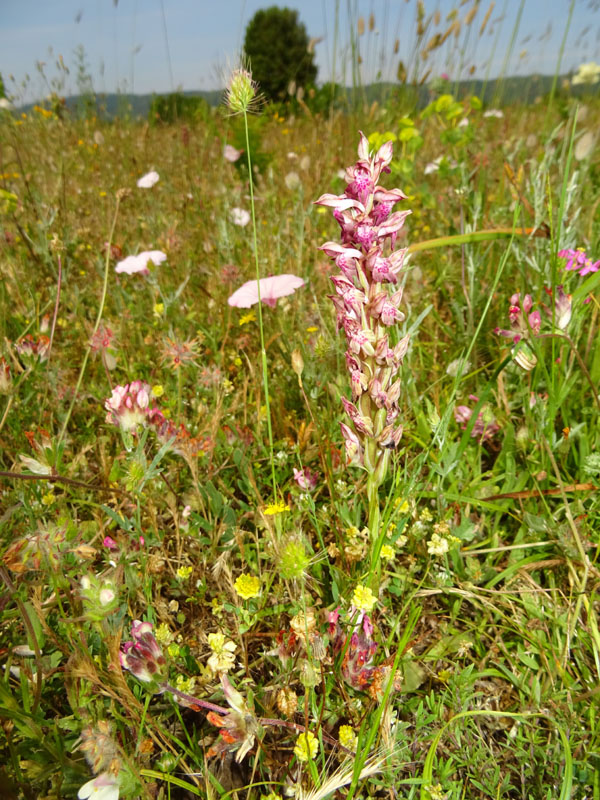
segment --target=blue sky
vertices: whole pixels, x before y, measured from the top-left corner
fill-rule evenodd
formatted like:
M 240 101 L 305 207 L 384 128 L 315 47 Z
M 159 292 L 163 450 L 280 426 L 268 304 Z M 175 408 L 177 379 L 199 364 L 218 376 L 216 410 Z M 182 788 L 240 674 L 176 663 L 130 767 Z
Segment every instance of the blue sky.
M 186 90 L 219 88 L 243 41 L 245 26 L 256 10 L 274 4 L 271 0 L 117 0 L 47 0 L 0 0 L 0 70 L 10 92 L 26 102 L 46 96 L 54 84 L 61 94 L 77 93 L 75 48 L 82 45 L 87 68 L 97 92 L 132 91 L 142 93 L 180 88 Z M 324 37 L 315 47 L 320 82 L 330 78 L 333 56 L 336 5 L 340 8 L 336 52 L 336 79 L 351 84 L 349 40 L 351 25 L 356 31 L 356 20 L 363 15 L 367 30 L 359 40 L 364 81 L 371 80 L 380 69 L 383 78 L 394 78 L 400 57 L 409 66 L 414 42 L 416 0 L 284 0 L 278 4 L 297 9 L 310 37 Z M 525 0 L 519 27 L 507 69 L 508 74 L 539 72 L 553 75 L 572 0 Z M 472 63 L 477 75 L 484 76 L 489 61 L 491 77 L 502 70 L 522 0 L 496 0 L 486 33 L 480 38 L 478 32 L 491 0 L 481 0 L 471 31 L 464 63 L 455 55 L 450 61 L 431 64 L 434 72 L 448 71 L 451 78 L 462 77 Z M 576 0 L 564 54 L 561 72 L 575 69 L 584 61 L 600 61 L 600 0 Z M 447 14 L 456 6 L 461 21 L 477 0 L 424 0 L 427 14 L 439 9 L 441 20 L 438 30 L 445 30 Z M 71 72 L 68 76 L 55 65 L 60 55 Z M 375 30 L 369 31 L 368 20 L 374 14 Z M 35 66 L 44 61 L 44 79 Z M 399 40 L 398 55 L 393 54 L 395 41 Z

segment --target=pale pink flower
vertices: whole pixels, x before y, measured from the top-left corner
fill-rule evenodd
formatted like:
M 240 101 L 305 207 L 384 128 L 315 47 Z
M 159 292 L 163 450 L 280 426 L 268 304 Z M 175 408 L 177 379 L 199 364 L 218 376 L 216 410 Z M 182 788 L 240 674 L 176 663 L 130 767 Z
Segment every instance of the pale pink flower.
M 249 223 L 251 218 L 249 212 L 243 209 L 235 207 L 231 209 L 230 217 L 233 223 L 234 224 L 241 227 L 245 227 Z
M 260 286 L 260 301 L 274 308 L 278 299 L 292 294 L 305 283 L 304 279 L 291 274 L 283 274 L 260 279 L 259 285 L 256 280 L 248 281 L 228 298 L 228 305 L 247 309 L 259 301 L 258 291 Z
M 300 470 L 293 468 L 294 479 L 300 488 L 306 491 L 311 491 L 318 485 L 319 477 L 317 473 L 313 472 L 309 468 L 304 468 Z
M 117 777 L 108 772 L 102 772 L 94 778 L 86 783 L 79 789 L 77 797 L 81 800 L 118 800 L 120 783 Z
M 224 149 L 224 153 L 223 153 L 225 160 L 231 163 L 238 161 L 244 150 L 239 150 L 231 145 L 227 144 Z
M 145 425 L 149 420 L 149 407 L 150 385 L 137 380 L 123 386 L 119 385 L 112 390 L 111 397 L 106 400 L 104 405 L 107 410 L 106 422 L 119 426 L 125 431 L 132 431 L 140 425 Z
M 117 264 L 115 268 L 116 273 L 132 274 L 136 273 L 149 274 L 148 264 L 151 263 L 158 267 L 161 264 L 167 259 L 167 255 L 163 252 L 158 250 L 144 251 L 136 255 L 129 256 Z
M 140 178 L 137 182 L 137 186 L 140 188 L 148 189 L 153 187 L 159 180 L 159 174 L 155 171 L 150 171 Z

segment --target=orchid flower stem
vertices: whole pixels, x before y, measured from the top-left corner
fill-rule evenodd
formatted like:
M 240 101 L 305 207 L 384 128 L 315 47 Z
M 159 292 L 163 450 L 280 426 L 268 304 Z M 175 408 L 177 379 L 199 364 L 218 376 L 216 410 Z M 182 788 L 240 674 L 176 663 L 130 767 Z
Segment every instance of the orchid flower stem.
M 107 294 L 110 260 L 111 247 L 118 217 L 121 195 L 117 194 L 115 210 L 108 240 L 106 247 L 105 267 L 102 293 L 95 325 L 90 340 L 91 341 L 98 330 L 102 319 Z M 63 439 L 78 396 L 87 364 L 91 351 L 91 345 L 88 343 L 75 388 L 72 395 L 72 400 L 64 420 L 58 439 L 57 445 L 60 445 Z
M 263 385 L 264 389 L 271 470 L 273 494 L 273 502 L 277 501 L 277 485 L 275 473 L 273 438 L 271 419 L 270 402 L 268 379 L 267 359 L 265 345 L 261 298 L 260 291 L 260 270 L 258 256 L 258 249 L 256 220 L 251 157 L 247 114 L 244 109 L 243 115 L 245 132 L 247 161 L 253 236 L 253 246 L 258 297 L 258 316 L 260 336 Z

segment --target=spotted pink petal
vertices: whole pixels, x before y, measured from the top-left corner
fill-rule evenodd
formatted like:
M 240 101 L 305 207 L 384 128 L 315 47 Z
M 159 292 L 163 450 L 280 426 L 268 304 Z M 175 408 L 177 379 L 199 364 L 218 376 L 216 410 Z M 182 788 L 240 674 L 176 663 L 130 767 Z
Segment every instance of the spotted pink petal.
M 260 298 L 263 303 L 275 307 L 277 299 L 293 294 L 296 290 L 305 284 L 303 278 L 290 274 L 283 274 L 260 279 Z M 248 308 L 259 302 L 258 289 L 258 283 L 255 279 L 247 282 L 229 297 L 228 304 L 233 307 Z

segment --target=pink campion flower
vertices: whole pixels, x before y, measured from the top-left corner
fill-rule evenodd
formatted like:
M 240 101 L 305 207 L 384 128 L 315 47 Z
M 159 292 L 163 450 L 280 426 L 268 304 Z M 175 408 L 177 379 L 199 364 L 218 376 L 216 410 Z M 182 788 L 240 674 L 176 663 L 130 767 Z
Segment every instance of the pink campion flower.
M 167 259 L 167 255 L 163 251 L 154 250 L 152 251 L 143 251 L 136 255 L 128 256 L 117 264 L 115 268 L 116 273 L 134 274 L 136 273 L 149 274 L 148 264 L 151 263 L 158 267 L 161 264 Z
M 122 645 L 119 657 L 121 667 L 129 671 L 139 680 L 145 683 L 153 684 L 156 691 L 160 693 L 166 689 L 159 684 L 166 681 L 167 675 L 166 660 L 153 634 L 153 623 L 134 620 L 131 627 L 131 634 L 133 641 L 128 641 Z
M 140 425 L 145 425 L 149 420 L 149 408 L 150 386 L 142 381 L 136 380 L 129 384 L 116 386 L 112 391 L 111 397 L 106 400 L 104 405 L 107 410 L 106 422 L 117 426 L 126 431 L 133 431 Z
M 577 249 L 564 249 L 558 252 L 558 256 L 566 260 L 565 269 L 572 271 L 577 271 L 582 278 L 591 273 L 597 272 L 600 268 L 600 260 L 593 262 L 582 247 Z
M 319 479 L 319 475 L 307 468 L 299 470 L 295 468 L 293 470 L 294 479 L 299 487 L 300 488 L 306 491 L 312 491 L 318 485 Z
M 237 162 L 244 151 L 240 149 L 240 151 L 228 143 L 225 147 L 223 155 L 226 161 L 233 163 Z
M 488 409 L 484 408 L 478 414 L 470 435 L 481 443 L 489 441 L 497 434 L 500 428 L 494 417 Z M 467 406 L 461 405 L 454 408 L 454 415 L 456 422 L 460 425 L 462 430 L 466 429 L 473 414 L 473 410 Z M 480 400 L 478 397 L 470 394 L 469 399 L 476 403 Z
M 117 550 L 118 546 L 114 539 L 108 535 L 104 537 L 103 542 L 103 546 L 107 548 L 109 550 Z

